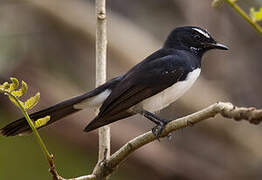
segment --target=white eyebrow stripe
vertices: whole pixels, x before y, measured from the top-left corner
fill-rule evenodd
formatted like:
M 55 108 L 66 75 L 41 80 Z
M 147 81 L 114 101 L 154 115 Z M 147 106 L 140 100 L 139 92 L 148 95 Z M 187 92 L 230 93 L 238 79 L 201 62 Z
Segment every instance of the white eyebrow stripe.
M 200 29 L 196 28 L 191 28 L 194 30 L 198 32 L 208 38 L 210 38 L 209 34 L 205 32 Z

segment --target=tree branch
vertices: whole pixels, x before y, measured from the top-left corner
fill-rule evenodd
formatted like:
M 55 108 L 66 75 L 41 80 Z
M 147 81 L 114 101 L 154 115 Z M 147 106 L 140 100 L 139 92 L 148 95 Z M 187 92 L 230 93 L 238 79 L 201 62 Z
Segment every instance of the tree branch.
M 161 137 L 166 137 L 170 133 L 176 130 L 190 126 L 193 126 L 194 124 L 210 118 L 212 118 L 219 114 L 224 117 L 229 119 L 233 119 L 237 121 L 241 120 L 245 120 L 253 124 L 259 124 L 262 120 L 262 109 L 257 109 L 253 107 L 246 108 L 244 107 L 237 107 L 230 103 L 222 102 L 218 102 L 204 109 L 187 116 L 174 120 L 167 124 L 165 128 Z M 116 170 L 123 161 L 127 159 L 130 154 L 141 147 L 155 140 L 156 138 L 151 131 L 143 134 L 133 139 L 127 143 L 123 146 L 106 160 L 102 161 L 95 171 L 95 175 L 84 176 L 87 177 L 92 177 L 92 179 L 100 179 L 109 175 Z M 78 179 L 69 179 L 72 180 L 88 180 L 91 178 L 80 178 Z
M 96 180 L 99 178 L 96 178 L 96 176 L 92 174 L 90 175 L 82 176 L 80 177 L 67 179 L 60 177 L 59 176 L 57 180 Z
M 106 57 L 107 45 L 106 24 L 106 0 L 96 0 L 96 15 L 97 19 L 96 32 L 96 88 L 106 82 Z M 98 162 L 95 168 L 94 169 L 93 173 L 96 174 L 96 169 L 100 167 L 100 162 L 105 160 L 109 158 L 110 154 L 110 128 L 109 126 L 106 126 L 99 128 L 99 149 Z M 103 178 L 108 179 L 104 175 Z
M 239 107 L 237 107 L 230 103 L 218 102 L 204 109 L 190 115 L 171 121 L 165 128 L 161 137 L 165 137 L 173 131 L 190 126 L 196 123 L 200 122 L 209 118 L 215 117 L 215 115 L 219 114 L 226 118 L 231 118 L 238 121 L 241 120 L 246 120 L 253 124 L 259 124 L 262 120 L 262 109 Z M 97 175 L 107 176 L 117 169 L 121 162 L 122 162 L 133 152 L 143 146 L 155 140 L 156 138 L 151 131 L 148 132 L 137 137 L 133 139 L 127 143 L 123 146 L 108 159 L 103 162 L 101 162 L 102 166 L 97 171 Z

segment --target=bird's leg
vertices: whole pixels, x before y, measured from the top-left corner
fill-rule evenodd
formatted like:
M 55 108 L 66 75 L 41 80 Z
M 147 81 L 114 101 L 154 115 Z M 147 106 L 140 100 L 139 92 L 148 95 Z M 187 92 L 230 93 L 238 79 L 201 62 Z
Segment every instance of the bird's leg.
M 150 112 L 145 110 L 142 110 L 137 112 L 142 115 L 148 119 L 156 124 L 156 126 L 152 129 L 152 133 L 155 135 L 158 140 L 159 140 L 160 136 L 161 136 L 162 132 L 166 125 L 166 124 L 171 121 L 169 121 L 165 119 L 161 118 Z

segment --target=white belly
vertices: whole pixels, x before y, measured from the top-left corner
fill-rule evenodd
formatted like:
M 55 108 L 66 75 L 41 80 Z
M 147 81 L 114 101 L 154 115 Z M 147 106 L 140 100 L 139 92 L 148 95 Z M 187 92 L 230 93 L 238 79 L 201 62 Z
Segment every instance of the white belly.
M 144 109 L 151 112 L 155 112 L 160 110 L 166 107 L 183 95 L 187 90 L 191 87 L 198 77 L 201 71 L 200 68 L 198 68 L 189 73 L 184 81 L 181 81 L 176 83 L 170 87 L 159 93 L 151 97 L 144 100 L 137 105 L 144 108 L 142 109 Z

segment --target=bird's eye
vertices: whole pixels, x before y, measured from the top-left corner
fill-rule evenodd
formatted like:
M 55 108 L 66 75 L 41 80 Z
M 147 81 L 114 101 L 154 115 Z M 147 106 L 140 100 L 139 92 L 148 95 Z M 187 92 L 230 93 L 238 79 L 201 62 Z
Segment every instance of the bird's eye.
M 196 34 L 195 36 L 194 34 L 194 39 L 200 40 L 201 39 L 200 35 Z

